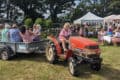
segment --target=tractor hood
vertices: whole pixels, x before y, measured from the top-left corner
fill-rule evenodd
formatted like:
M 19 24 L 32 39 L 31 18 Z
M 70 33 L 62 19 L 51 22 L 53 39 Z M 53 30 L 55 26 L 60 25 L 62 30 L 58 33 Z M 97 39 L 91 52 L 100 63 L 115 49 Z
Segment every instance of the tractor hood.
M 83 49 L 87 46 L 99 45 L 98 44 L 98 43 L 94 41 L 87 38 L 81 37 L 75 36 L 77 37 L 70 37 L 69 40 L 72 48 L 79 48 Z

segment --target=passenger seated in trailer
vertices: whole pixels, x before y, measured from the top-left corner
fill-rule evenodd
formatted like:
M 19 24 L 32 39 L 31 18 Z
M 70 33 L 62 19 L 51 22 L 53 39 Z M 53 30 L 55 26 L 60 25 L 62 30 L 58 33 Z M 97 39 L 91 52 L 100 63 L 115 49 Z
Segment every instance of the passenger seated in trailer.
M 8 34 L 10 26 L 11 25 L 6 24 L 5 25 L 1 32 L 1 41 L 4 42 L 8 42 L 9 40 Z
M 11 28 L 11 30 L 10 28 L 8 34 L 10 41 L 11 42 L 21 42 L 23 40 L 21 38 L 19 29 L 18 29 L 16 24 L 14 23 Z
M 68 43 L 68 40 L 71 34 L 70 25 L 70 23 L 65 23 L 62 30 L 60 31 L 59 35 L 59 39 L 62 43 L 63 50 L 66 51 L 67 51 L 67 49 L 65 43 Z
M 26 29 L 25 25 L 24 27 L 23 25 L 20 29 L 20 35 L 23 41 L 23 42 L 28 43 L 29 43 L 33 42 L 34 36 L 34 35 L 31 30 L 31 28 Z
M 38 23 L 37 25 L 35 24 L 34 23 L 33 29 L 33 33 L 35 37 L 34 37 L 33 41 L 39 41 L 40 39 L 41 31 L 41 27 Z

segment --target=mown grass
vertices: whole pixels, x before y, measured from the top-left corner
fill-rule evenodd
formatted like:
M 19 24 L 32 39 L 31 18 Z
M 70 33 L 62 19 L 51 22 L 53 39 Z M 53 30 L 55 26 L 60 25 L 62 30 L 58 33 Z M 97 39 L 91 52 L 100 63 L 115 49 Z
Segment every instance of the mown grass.
M 0 60 L 0 80 L 120 80 L 120 47 L 108 46 L 101 46 L 102 53 L 101 57 L 103 58 L 102 68 L 99 72 L 93 71 L 90 69 L 88 65 L 81 66 L 80 69 L 80 75 L 77 77 L 75 77 L 71 76 L 68 70 L 68 68 L 67 63 L 63 62 L 59 62 L 58 64 L 53 65 L 48 63 L 46 60 L 44 55 L 37 54 L 21 55 L 16 56 L 15 58 L 9 61 L 4 61 Z

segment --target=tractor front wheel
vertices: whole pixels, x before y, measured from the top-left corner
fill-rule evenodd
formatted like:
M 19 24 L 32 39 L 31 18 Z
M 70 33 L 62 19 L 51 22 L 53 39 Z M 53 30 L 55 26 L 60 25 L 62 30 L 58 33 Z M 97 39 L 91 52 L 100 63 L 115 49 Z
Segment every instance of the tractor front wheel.
M 77 65 L 74 58 L 70 58 L 69 61 L 69 73 L 70 71 L 71 75 L 76 76 L 78 75 L 78 72 Z

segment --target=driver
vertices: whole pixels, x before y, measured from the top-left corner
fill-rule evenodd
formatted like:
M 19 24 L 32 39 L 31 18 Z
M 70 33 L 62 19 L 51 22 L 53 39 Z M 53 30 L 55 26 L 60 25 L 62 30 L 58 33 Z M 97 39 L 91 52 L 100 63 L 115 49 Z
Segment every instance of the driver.
M 70 22 L 69 24 L 68 22 L 64 24 L 63 28 L 60 32 L 59 35 L 59 39 L 62 43 L 63 50 L 66 51 L 67 51 L 67 49 L 65 43 L 68 43 L 68 40 L 71 34 L 70 26 Z

